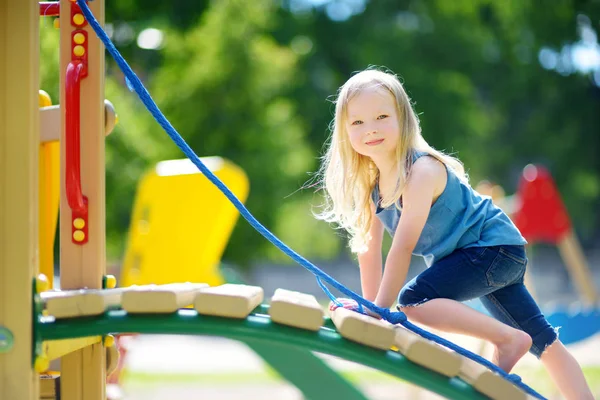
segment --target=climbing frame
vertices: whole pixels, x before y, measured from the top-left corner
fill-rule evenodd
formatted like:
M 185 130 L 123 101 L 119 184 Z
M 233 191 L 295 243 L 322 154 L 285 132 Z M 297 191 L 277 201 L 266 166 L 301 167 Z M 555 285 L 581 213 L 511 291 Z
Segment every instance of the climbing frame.
M 97 290 L 79 290 L 60 292 L 46 292 L 41 295 L 48 313 L 58 319 L 88 316 L 86 298 L 93 298 L 108 311 L 119 308 L 132 315 L 177 313 L 180 308 L 192 305 L 199 314 L 238 320 L 248 318 L 263 301 L 264 293 L 262 288 L 249 285 L 227 284 L 211 287 L 203 283 L 181 283 L 177 284 L 134 286 L 125 288 Z M 329 314 L 338 334 L 349 341 L 384 351 L 397 352 L 416 365 L 447 378 L 460 378 L 480 393 L 494 400 L 527 400 L 532 398 L 504 378 L 484 366 L 457 354 L 400 326 L 395 326 L 385 321 L 342 308 L 337 308 Z M 278 288 L 271 298 L 267 309 L 272 322 L 316 334 L 328 324 L 324 311 L 312 295 Z M 72 309 L 82 310 L 76 315 L 72 314 Z M 59 300 L 64 303 L 60 305 L 50 306 Z M 259 308 L 259 315 L 266 316 Z

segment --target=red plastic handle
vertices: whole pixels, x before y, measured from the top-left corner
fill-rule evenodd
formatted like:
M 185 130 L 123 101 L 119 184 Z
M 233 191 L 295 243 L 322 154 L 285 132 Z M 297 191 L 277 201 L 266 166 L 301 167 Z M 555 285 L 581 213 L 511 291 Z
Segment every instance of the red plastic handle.
M 51 2 L 39 2 L 39 3 L 40 11 L 39 9 L 40 16 L 59 16 L 60 10 L 60 6 L 58 1 L 55 1 Z
M 67 66 L 65 87 L 66 91 L 66 137 L 65 141 L 66 153 L 65 166 L 66 164 L 66 192 L 68 203 L 72 211 L 80 213 L 87 212 L 87 206 L 84 200 L 81 188 L 80 163 L 80 84 L 84 69 L 84 64 L 80 61 L 71 61 Z

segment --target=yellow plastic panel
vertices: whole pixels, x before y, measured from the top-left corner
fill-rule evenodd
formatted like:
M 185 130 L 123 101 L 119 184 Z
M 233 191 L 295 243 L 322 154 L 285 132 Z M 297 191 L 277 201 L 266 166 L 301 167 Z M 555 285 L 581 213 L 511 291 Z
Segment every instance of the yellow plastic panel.
M 41 143 L 39 155 L 39 238 L 40 270 L 48 279 L 51 288 L 53 284 L 54 270 L 54 245 L 59 206 L 60 190 L 60 145 L 58 141 Z M 50 97 L 45 91 L 39 90 L 39 107 L 48 107 L 52 105 Z
M 159 163 L 141 179 L 137 191 L 129 234 L 129 240 L 122 269 L 121 286 L 129 286 L 135 284 L 163 284 L 179 282 L 204 282 L 212 286 L 223 284 L 224 280 L 218 269 L 219 262 L 239 215 L 238 211 L 220 191 L 188 160 L 168 160 Z M 208 157 L 200 159 L 243 203 L 247 199 L 249 188 L 247 176 L 241 168 L 220 157 Z

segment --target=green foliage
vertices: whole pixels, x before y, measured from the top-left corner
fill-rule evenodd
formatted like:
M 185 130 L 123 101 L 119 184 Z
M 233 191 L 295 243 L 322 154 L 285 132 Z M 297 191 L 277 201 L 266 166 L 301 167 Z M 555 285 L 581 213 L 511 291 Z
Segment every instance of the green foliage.
M 311 154 L 306 144 L 299 114 L 294 100 L 288 95 L 296 69 L 296 56 L 287 48 L 276 43 L 268 33 L 276 9 L 270 1 L 249 2 L 218 2 L 205 13 L 197 26 L 186 32 L 167 31 L 168 42 L 163 53 L 162 65 L 152 80 L 153 93 L 164 112 L 199 156 L 219 155 L 231 160 L 243 168 L 250 178 L 251 190 L 247 205 L 253 214 L 267 227 L 273 227 L 277 210 L 311 167 Z M 246 222 L 240 221 L 233 235 L 225 258 L 242 263 L 264 254 L 264 250 L 270 247 Z
M 48 93 L 52 100 L 53 104 L 59 103 L 59 81 L 60 77 L 59 72 L 59 31 L 53 27 L 53 22 L 51 18 L 43 17 L 40 20 L 40 88 Z
M 317 211 L 313 205 L 317 204 L 323 200 L 306 195 L 302 195 L 294 199 L 286 199 L 277 210 L 273 232 L 285 243 L 293 249 L 300 251 L 301 255 L 317 259 L 327 259 L 341 252 L 341 237 L 346 237 L 341 231 L 337 235 L 333 235 L 332 227 L 324 222 L 314 218 L 313 213 Z M 273 246 L 269 248 L 267 255 L 270 260 L 284 264 L 293 262 L 288 256 Z

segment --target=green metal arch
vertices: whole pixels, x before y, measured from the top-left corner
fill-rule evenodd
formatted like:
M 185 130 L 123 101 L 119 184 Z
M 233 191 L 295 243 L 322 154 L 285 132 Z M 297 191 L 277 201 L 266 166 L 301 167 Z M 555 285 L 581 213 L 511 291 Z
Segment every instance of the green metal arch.
M 35 335 L 38 342 L 46 340 L 66 339 L 115 333 L 171 334 L 218 336 L 243 341 L 267 342 L 283 347 L 287 346 L 327 354 L 370 367 L 397 377 L 450 399 L 487 399 L 460 378 L 448 378 L 411 362 L 399 353 L 391 350 L 385 351 L 364 346 L 345 339 L 328 323 L 317 332 L 307 331 L 273 323 L 267 314 L 254 313 L 243 319 L 234 319 L 200 315 L 193 309 L 182 309 L 173 314 L 128 314 L 122 310 L 109 311 L 99 316 L 56 320 L 52 317 L 40 317 L 35 327 Z

